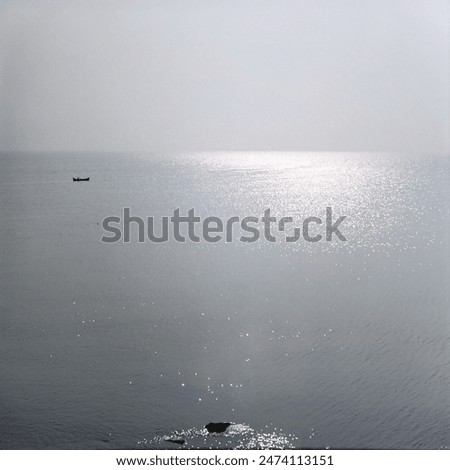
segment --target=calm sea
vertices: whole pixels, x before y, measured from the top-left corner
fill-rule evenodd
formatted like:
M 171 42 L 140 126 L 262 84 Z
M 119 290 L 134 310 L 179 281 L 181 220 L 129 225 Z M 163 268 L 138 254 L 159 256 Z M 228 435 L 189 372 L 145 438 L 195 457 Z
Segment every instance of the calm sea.
M 0 268 L 0 448 L 63 448 L 68 449 L 177 448 L 163 439 L 180 436 L 187 441 L 184 447 L 243 448 L 445 448 L 450 445 L 449 180 L 448 157 L 350 153 L 251 153 L 240 152 L 175 155 L 95 154 L 3 154 L 0 158 Z M 103 218 L 122 214 L 124 206 L 140 217 L 171 215 L 177 207 L 184 214 L 193 207 L 200 216 L 261 216 L 268 207 L 277 217 L 323 216 L 328 205 L 336 215 L 347 217 L 340 227 L 348 242 L 299 242 L 213 243 L 139 243 L 133 233 L 131 243 L 101 243 Z M 225 436 L 206 436 L 202 427 L 211 420 L 236 423 Z M 72 183 L 72 176 L 90 176 L 90 183 Z

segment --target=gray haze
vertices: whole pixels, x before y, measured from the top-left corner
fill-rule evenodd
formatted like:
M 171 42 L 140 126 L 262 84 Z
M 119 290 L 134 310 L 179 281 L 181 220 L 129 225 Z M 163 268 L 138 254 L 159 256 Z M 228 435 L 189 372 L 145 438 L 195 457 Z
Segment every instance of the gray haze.
M 0 2 L 0 150 L 119 150 L 123 151 L 221 149 L 284 150 L 344 150 L 449 151 L 449 67 L 448 2 L 443 0 L 295 0 L 286 0 L 92 1 L 4 1 Z

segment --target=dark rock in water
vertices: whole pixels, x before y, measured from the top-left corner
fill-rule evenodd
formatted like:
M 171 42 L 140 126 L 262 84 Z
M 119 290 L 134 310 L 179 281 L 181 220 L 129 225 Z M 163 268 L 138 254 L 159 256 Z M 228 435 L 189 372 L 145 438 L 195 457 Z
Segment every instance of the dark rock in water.
M 183 445 L 185 442 L 185 440 L 181 439 L 165 439 L 166 442 L 168 442 L 176 444 Z
M 220 422 L 218 423 L 208 423 L 205 427 L 209 433 L 222 433 L 226 431 L 231 424 L 232 423 L 226 422 Z

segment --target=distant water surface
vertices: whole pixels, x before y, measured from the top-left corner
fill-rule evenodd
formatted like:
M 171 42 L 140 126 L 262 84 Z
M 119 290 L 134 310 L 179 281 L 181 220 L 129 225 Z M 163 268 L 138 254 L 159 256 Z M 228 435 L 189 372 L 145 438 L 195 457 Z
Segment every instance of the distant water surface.
M 448 156 L 340 153 L 235 153 L 173 155 L 89 154 L 3 154 L 0 158 L 0 264 L 0 448 L 174 448 L 165 438 L 182 436 L 186 447 L 241 448 L 446 448 L 450 445 L 449 200 Z M 261 216 L 267 207 L 278 217 L 324 216 L 327 205 L 338 215 L 348 216 L 341 226 L 348 242 L 244 243 L 136 243 L 101 243 L 103 217 L 122 214 L 124 206 L 140 217 L 170 215 L 176 207 L 183 213 L 194 207 L 200 216 Z M 229 421 L 238 424 L 225 436 L 207 436 L 201 428 L 210 421 Z M 91 176 L 90 183 L 72 183 L 72 176 Z

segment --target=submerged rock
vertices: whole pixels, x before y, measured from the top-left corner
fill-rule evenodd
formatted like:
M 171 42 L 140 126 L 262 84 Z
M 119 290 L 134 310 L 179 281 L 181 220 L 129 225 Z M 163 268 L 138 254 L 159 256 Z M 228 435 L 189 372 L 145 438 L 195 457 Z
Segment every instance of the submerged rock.
M 226 422 L 211 423 L 213 422 L 206 424 L 205 427 L 209 433 L 222 433 L 226 431 L 231 424 L 232 423 Z

